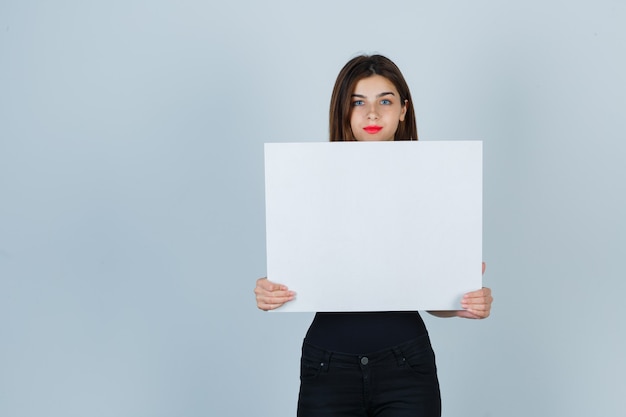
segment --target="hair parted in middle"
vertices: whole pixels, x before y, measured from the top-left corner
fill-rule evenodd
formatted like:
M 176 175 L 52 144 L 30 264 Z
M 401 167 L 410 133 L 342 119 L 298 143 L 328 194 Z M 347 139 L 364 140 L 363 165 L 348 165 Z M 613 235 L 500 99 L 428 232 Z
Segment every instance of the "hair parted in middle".
M 400 122 L 393 140 L 418 140 L 416 122 L 409 88 L 399 68 L 389 59 L 381 55 L 361 55 L 352 59 L 343 67 L 338 76 L 332 93 L 329 114 L 329 141 L 352 141 L 356 140 L 352 131 L 350 123 L 352 108 L 352 95 L 358 82 L 363 79 L 375 75 L 379 75 L 388 79 L 396 88 L 400 96 L 401 103 L 407 103 L 407 113 L 404 121 Z

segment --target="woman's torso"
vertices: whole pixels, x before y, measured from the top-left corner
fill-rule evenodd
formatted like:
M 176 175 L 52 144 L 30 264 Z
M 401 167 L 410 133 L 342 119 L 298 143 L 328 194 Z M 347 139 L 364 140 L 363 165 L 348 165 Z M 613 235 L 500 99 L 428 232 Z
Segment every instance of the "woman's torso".
M 369 312 L 347 313 L 317 313 L 304 339 L 308 343 L 330 351 L 359 354 L 374 352 L 400 344 L 409 340 L 414 339 L 427 333 L 426 327 L 419 313 L 415 311 L 408 312 Z

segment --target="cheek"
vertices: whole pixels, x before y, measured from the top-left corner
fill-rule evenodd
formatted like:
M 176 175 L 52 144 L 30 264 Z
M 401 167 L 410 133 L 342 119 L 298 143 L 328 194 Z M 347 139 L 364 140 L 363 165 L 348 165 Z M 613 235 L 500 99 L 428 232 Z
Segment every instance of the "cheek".
M 363 106 L 357 106 L 352 108 L 350 118 L 353 119 L 357 118 L 362 117 L 366 114 L 366 112 Z
M 391 125 L 392 124 L 399 125 L 399 124 L 403 117 L 402 118 L 402 114 L 396 111 L 389 113 L 387 119 Z

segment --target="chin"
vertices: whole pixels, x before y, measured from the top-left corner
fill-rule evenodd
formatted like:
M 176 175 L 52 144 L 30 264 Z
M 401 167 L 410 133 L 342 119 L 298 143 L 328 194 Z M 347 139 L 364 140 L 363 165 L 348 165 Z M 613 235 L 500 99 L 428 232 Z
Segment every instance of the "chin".
M 394 137 L 389 138 L 385 138 L 377 135 L 371 135 L 373 136 L 368 136 L 357 138 L 355 139 L 358 141 L 366 142 L 379 141 L 394 141 Z

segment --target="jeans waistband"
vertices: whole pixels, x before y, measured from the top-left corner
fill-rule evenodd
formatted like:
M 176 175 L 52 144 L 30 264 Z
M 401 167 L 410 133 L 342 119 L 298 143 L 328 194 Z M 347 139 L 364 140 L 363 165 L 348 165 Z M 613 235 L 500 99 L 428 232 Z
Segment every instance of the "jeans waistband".
M 330 351 L 304 341 L 302 348 L 302 356 L 318 360 L 323 363 L 330 364 L 332 361 L 335 365 L 340 364 L 344 366 L 354 366 L 373 365 L 390 361 L 396 361 L 401 364 L 404 360 L 404 356 L 403 352 L 417 346 L 426 346 L 430 349 L 430 340 L 428 334 L 423 335 L 394 346 L 377 351 L 360 354 L 355 354 Z

